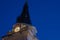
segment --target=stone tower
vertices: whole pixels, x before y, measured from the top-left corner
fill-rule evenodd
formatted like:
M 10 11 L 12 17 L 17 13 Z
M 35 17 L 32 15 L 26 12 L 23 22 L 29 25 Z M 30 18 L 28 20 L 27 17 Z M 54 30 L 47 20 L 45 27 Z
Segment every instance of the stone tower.
M 36 31 L 35 28 L 32 27 L 32 24 L 30 20 L 29 12 L 28 12 L 28 5 L 27 2 L 24 4 L 23 10 L 22 12 L 21 15 L 18 16 L 16 21 L 16 24 L 13 25 L 12 31 L 10 31 L 5 36 L 2 36 L 2 40 L 35 40 L 36 39 L 37 40 L 35 33 L 36 33 Z M 34 35 L 31 35 L 31 34 L 34 34 Z M 32 30 L 33 30 L 33 31 Z M 32 32 L 31 31 L 32 31 Z M 29 39 L 30 38 L 30 39 Z M 34 39 L 35 38 L 35 39 Z

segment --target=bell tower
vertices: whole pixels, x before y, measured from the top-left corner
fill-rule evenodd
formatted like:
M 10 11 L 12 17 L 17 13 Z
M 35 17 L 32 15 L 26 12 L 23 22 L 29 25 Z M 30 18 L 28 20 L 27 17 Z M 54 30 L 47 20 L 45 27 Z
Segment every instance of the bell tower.
M 33 40 L 37 40 L 35 33 L 36 33 L 36 30 L 33 26 L 32 28 L 32 24 L 30 18 L 28 9 L 28 5 L 27 0 L 24 5 L 23 9 L 21 13 L 22 14 L 18 16 L 16 22 L 13 26 L 12 31 L 8 32 L 6 35 L 2 36 L 2 40 Z M 32 30 L 33 30 L 33 31 L 32 32 Z M 31 35 L 32 34 L 34 35 Z M 30 38 L 31 39 L 29 39 L 29 38 Z

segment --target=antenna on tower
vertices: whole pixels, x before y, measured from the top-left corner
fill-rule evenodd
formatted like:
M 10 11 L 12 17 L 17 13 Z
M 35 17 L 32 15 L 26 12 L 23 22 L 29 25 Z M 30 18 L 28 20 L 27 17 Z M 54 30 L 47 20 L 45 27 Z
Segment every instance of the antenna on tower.
M 25 1 L 28 2 L 28 0 Z
M 24 2 L 28 4 L 28 0 L 27 0 Z

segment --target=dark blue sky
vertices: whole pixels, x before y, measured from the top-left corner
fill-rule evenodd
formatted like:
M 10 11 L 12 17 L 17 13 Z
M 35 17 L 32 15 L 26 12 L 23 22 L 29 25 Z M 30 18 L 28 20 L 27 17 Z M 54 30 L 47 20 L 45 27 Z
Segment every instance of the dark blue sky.
M 38 31 L 37 36 L 39 40 L 60 40 L 60 1 L 58 0 L 28 0 L 29 7 L 29 11 L 32 23 L 37 29 Z M 16 20 L 17 17 L 21 14 L 25 1 L 26 0 L 0 0 L 0 36 L 1 36 L 5 35 L 8 31 L 12 29 L 12 25 L 15 24 Z

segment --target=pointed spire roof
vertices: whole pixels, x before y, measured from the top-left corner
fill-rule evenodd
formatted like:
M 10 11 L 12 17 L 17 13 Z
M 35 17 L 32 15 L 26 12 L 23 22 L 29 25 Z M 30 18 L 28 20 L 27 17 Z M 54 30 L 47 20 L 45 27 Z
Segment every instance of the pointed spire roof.
M 26 2 L 23 8 L 22 14 L 17 18 L 17 23 L 24 23 L 31 24 L 31 22 L 28 10 L 28 6 L 27 2 Z
M 26 23 L 32 25 L 29 14 L 28 10 L 28 6 L 27 2 L 26 2 L 23 8 L 22 14 L 18 16 L 17 21 L 15 22 L 20 23 Z M 2 36 L 2 38 L 10 36 L 13 36 L 11 35 L 15 33 L 13 33 L 8 35 Z

